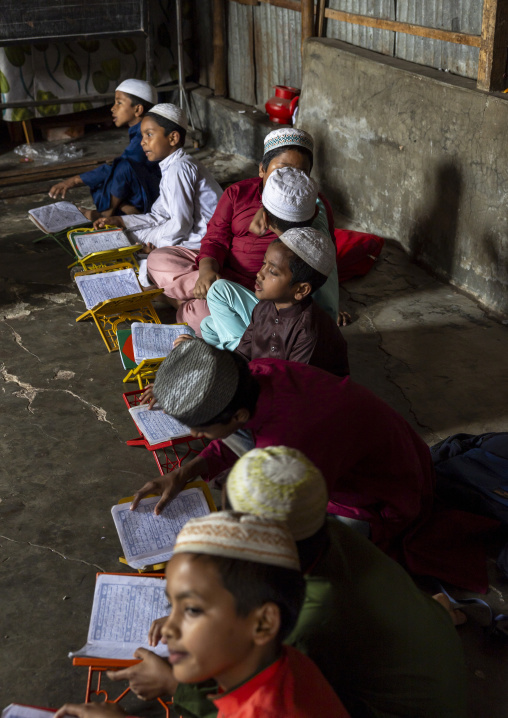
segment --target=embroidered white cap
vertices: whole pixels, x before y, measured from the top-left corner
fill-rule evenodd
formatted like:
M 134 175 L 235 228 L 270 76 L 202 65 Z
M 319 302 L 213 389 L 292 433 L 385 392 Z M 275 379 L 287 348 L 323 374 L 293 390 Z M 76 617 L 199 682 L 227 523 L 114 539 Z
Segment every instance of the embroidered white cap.
M 279 238 L 284 244 L 309 265 L 317 271 L 328 277 L 332 271 L 336 263 L 336 249 L 334 244 L 330 238 L 312 227 L 306 227 L 302 228 L 292 228 L 283 233 Z
M 155 113 L 173 122 L 186 131 L 188 127 L 188 122 L 187 117 L 184 111 L 176 105 L 169 103 L 160 103 L 151 108 L 150 113 Z
M 145 81 L 137 79 L 127 79 L 122 82 L 116 87 L 116 91 L 119 91 L 133 95 L 150 103 L 155 105 L 157 101 L 157 92 L 151 84 Z
M 300 570 L 300 562 L 295 542 L 286 525 L 276 521 L 248 514 L 230 511 L 222 511 L 188 521 L 177 536 L 173 554 L 190 553 L 205 554 L 273 565 L 298 571 Z
M 306 456 L 296 449 L 281 446 L 252 450 L 243 455 L 232 468 L 228 476 L 226 488 L 233 510 L 251 513 L 272 520 L 286 522 L 295 541 L 303 540 L 315 534 L 325 523 L 328 494 L 326 483 L 321 472 Z
M 289 221 L 299 222 L 313 219 L 316 208 L 316 202 L 318 194 L 318 187 L 315 181 L 310 178 L 301 170 L 291 167 L 285 167 L 275 170 L 270 174 L 263 189 L 262 202 L 264 207 L 277 218 Z
M 303 130 L 295 128 L 282 128 L 271 131 L 264 139 L 264 156 L 271 150 L 286 146 L 301 146 L 313 152 L 314 144 L 312 136 L 307 132 Z

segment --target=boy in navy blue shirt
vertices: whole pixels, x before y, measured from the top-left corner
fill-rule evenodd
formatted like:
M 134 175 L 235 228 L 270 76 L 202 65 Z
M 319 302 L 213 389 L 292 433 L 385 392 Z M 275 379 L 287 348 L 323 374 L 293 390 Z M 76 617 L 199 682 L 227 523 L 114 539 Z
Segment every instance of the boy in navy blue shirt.
M 97 210 L 80 209 L 89 220 L 118 215 L 143 213 L 148 212 L 159 193 L 159 186 L 161 174 L 158 163 L 148 161 L 141 145 L 141 120 L 157 101 L 157 93 L 150 84 L 142 80 L 128 79 L 121 83 L 115 90 L 115 101 L 111 109 L 114 123 L 117 127 L 129 126 L 129 144 L 120 157 L 116 158 L 111 165 L 104 164 L 91 171 L 71 177 L 56 184 L 50 189 L 49 196 L 55 199 L 60 196 L 64 199 L 68 189 L 86 184 L 90 189 Z

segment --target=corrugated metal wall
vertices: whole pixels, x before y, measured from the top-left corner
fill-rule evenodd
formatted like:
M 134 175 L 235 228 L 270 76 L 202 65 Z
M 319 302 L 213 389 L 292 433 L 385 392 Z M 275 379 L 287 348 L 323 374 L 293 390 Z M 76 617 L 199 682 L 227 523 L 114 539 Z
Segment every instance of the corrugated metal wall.
M 397 20 L 403 22 L 476 35 L 481 35 L 483 1 L 475 0 L 406 0 L 397 3 Z M 470 47 L 441 41 L 397 33 L 395 56 L 420 64 L 449 71 L 453 73 L 475 79 L 477 75 L 478 67 L 479 48 Z
M 276 7 L 263 2 L 256 6 L 243 5 L 233 1 L 228 3 L 228 86 L 231 99 L 251 105 L 262 105 L 274 94 L 273 85 L 280 84 L 299 87 L 301 82 L 301 14 L 297 11 Z M 350 24 L 331 19 L 325 19 L 325 37 L 339 39 L 356 46 L 472 78 L 477 76 L 479 49 L 475 48 L 383 30 Z M 327 5 L 331 9 L 477 35 L 481 33 L 483 0 L 328 0 Z M 212 45 L 211 25 L 207 20 L 198 32 L 197 40 Z M 195 0 L 200 15 L 209 17 L 211 10 L 211 0 Z

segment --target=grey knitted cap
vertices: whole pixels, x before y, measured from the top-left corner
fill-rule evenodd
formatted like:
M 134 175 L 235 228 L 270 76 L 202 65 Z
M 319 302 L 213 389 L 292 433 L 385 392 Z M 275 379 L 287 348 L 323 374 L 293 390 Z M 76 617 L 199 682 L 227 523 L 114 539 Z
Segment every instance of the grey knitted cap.
M 239 380 L 239 372 L 231 352 L 210 346 L 200 338 L 182 343 L 172 350 L 157 372 L 153 390 L 156 399 L 164 411 L 188 426 L 193 427 L 199 426 L 211 420 L 227 407 L 236 392 Z
M 283 233 L 279 238 L 286 246 L 313 268 L 325 276 L 329 276 L 336 262 L 336 251 L 335 246 L 331 239 L 322 233 L 312 227 L 306 227 L 302 228 L 292 228 Z

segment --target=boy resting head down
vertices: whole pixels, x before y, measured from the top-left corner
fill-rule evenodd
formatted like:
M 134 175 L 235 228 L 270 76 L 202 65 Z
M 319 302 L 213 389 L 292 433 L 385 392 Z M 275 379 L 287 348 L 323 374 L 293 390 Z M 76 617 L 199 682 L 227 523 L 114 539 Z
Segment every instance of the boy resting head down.
M 218 279 L 210 288 L 207 297 L 210 315 L 201 322 L 202 338 L 211 345 L 236 351 L 249 361 L 260 358 L 275 358 L 312 364 L 339 376 L 349 375 L 346 343 L 334 319 L 313 299 L 313 295 L 324 285 L 336 265 L 335 248 L 331 239 L 309 225 L 315 213 L 317 185 L 301 171 L 293 168 L 274 170 L 268 179 L 263 194 L 264 219 L 269 227 L 279 237 L 268 246 L 262 266 L 257 275 L 254 293 L 242 286 L 228 280 Z M 175 346 L 190 337 L 183 335 L 175 341 Z
M 336 323 L 338 303 L 338 289 L 336 273 L 335 245 L 329 236 L 325 216 L 318 228 L 316 224 L 318 185 L 302 171 L 293 167 L 284 167 L 275 170 L 269 175 L 262 193 L 263 211 L 263 221 L 271 232 L 280 238 L 287 230 L 305 228 L 319 230 L 328 241 L 321 245 L 326 256 L 321 263 L 320 272 L 326 276 L 316 279 L 314 289 L 316 302 Z M 257 281 L 253 292 L 237 283 L 222 279 L 215 282 L 208 291 L 207 298 L 210 315 L 201 322 L 202 337 L 209 343 L 220 348 L 235 349 L 249 324 L 255 307 L 261 298 L 267 298 L 259 294 L 260 274 L 266 266 L 266 253 L 264 262 L 256 277 Z M 303 259 L 308 262 L 309 258 L 307 254 Z M 302 243 L 306 240 L 302 234 Z
M 161 173 L 158 164 L 150 161 L 141 147 L 141 121 L 157 101 L 157 92 L 148 82 L 136 79 L 126 79 L 115 89 L 115 100 L 111 110 L 114 124 L 118 128 L 128 126 L 129 144 L 120 157 L 116 158 L 111 165 L 104 164 L 88 172 L 68 178 L 52 186 L 48 195 L 55 200 L 60 196 L 64 199 L 68 190 L 78 186 L 88 185 L 97 210 L 79 209 L 90 220 L 122 214 L 131 214 L 149 211 L 159 192 Z
M 172 558 L 166 566 L 167 596 L 172 609 L 162 629 L 162 634 L 168 646 L 174 677 L 179 683 L 197 683 L 213 678 L 219 686 L 218 692 L 210 698 L 217 708 L 220 718 L 266 718 L 277 716 L 288 718 L 345 718 L 349 715 L 315 664 L 296 649 L 281 644 L 295 625 L 304 597 L 304 584 L 295 543 L 284 524 L 242 513 L 220 512 L 198 519 L 191 519 L 179 533 Z M 56 718 L 66 715 L 89 716 L 113 715 L 111 709 L 93 703 L 93 709 L 84 711 L 82 706 L 65 705 L 57 713 Z

